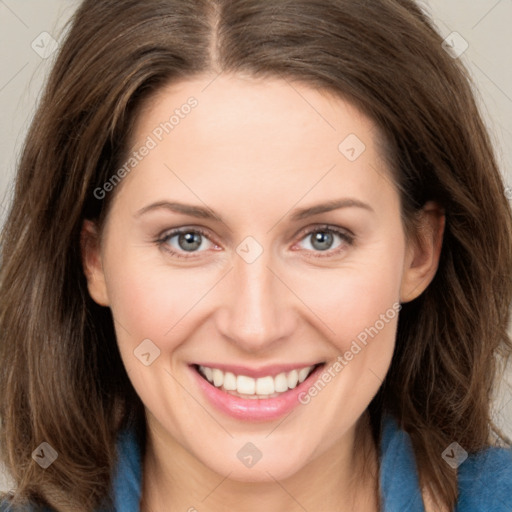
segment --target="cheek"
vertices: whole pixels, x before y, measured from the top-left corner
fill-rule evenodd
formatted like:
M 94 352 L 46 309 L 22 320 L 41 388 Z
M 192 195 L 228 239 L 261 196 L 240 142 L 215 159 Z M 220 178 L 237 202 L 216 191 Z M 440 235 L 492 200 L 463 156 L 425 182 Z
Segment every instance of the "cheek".
M 180 403 L 187 403 L 190 399 L 186 393 L 172 378 L 175 373 L 172 356 L 189 336 L 189 318 L 193 319 L 193 308 L 208 289 L 204 276 L 189 269 L 171 269 L 160 263 L 150 262 L 141 255 L 125 253 L 119 265 L 110 265 L 107 284 L 114 318 L 117 341 L 123 362 L 132 383 L 146 407 L 154 411 L 160 410 L 159 416 L 173 418 L 174 414 L 169 404 Z
M 125 254 L 118 265 L 109 265 L 107 286 L 111 300 L 111 308 L 116 319 L 127 331 L 135 336 L 172 341 L 172 332 L 178 329 L 181 321 L 214 283 L 207 285 L 212 277 L 210 273 L 196 269 L 176 268 L 172 269 L 164 263 L 134 251 L 134 254 Z
M 352 341 L 358 339 L 364 344 L 366 338 L 372 338 L 379 335 L 381 339 L 394 339 L 396 318 L 399 305 L 403 255 L 399 243 L 397 248 L 391 246 L 368 252 L 362 257 L 354 258 L 338 269 L 317 270 L 303 273 L 295 277 L 296 283 L 294 289 L 304 302 L 318 317 L 317 325 L 323 324 L 322 331 L 341 354 L 350 348 Z M 371 330 L 372 336 L 367 332 Z

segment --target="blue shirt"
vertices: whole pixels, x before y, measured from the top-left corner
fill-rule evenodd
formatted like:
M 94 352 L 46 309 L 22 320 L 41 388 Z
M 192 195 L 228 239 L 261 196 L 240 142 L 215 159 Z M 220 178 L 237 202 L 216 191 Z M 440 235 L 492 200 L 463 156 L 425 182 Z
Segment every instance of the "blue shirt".
M 512 449 L 491 447 L 470 456 L 457 468 L 459 497 L 455 512 L 512 512 Z M 409 435 L 399 428 L 395 420 L 390 416 L 386 416 L 383 421 L 383 427 L 380 451 L 380 477 L 382 512 L 425 512 L 423 504 L 414 455 Z M 113 489 L 115 512 L 139 512 L 142 476 L 141 453 L 133 432 L 127 429 L 120 434 L 118 440 L 119 462 L 114 474 Z M 11 512 L 4 502 L 0 507 L 0 512 Z M 36 509 L 29 509 L 22 512 L 31 512 Z M 51 512 L 44 508 L 42 512 Z

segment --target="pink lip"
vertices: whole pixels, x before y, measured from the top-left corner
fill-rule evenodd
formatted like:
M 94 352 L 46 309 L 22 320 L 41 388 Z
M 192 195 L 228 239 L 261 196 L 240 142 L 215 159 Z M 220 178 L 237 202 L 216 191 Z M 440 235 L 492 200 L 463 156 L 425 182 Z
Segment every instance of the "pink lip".
M 306 363 L 271 365 L 258 368 L 252 368 L 235 365 L 229 365 L 217 363 L 212 363 L 208 362 L 204 363 L 195 363 L 199 366 L 221 369 L 224 372 L 230 372 L 236 375 L 244 375 L 249 377 L 256 378 L 267 376 L 272 376 L 274 377 L 281 373 L 287 373 L 295 369 L 300 369 L 315 365 L 320 363 Z
M 211 384 L 199 374 L 197 370 L 192 366 L 189 367 L 198 385 L 210 403 L 221 412 L 239 420 L 250 421 L 269 421 L 277 419 L 289 413 L 296 407 L 301 404 L 297 396 L 308 389 L 316 379 L 316 376 L 323 371 L 324 364 L 313 371 L 307 379 L 295 388 L 287 391 L 274 398 L 260 399 L 244 399 L 227 393 Z M 216 368 L 223 369 L 223 367 L 217 365 Z M 296 365 L 291 369 L 297 369 Z M 266 371 L 270 368 L 266 366 Z M 227 367 L 230 369 L 236 367 Z

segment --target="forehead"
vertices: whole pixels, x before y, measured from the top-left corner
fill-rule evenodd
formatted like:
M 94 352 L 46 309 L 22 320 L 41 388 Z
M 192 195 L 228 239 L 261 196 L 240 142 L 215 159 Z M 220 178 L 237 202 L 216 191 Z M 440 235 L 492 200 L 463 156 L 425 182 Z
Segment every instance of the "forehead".
M 379 133 L 375 123 L 349 102 L 327 91 L 280 79 L 258 79 L 229 75 L 202 77 L 172 84 L 159 90 L 139 112 L 131 142 L 131 151 L 136 151 L 151 141 L 151 149 L 125 181 L 133 181 L 138 195 L 152 195 L 156 186 L 162 192 L 180 190 L 192 199 L 191 192 L 204 193 L 209 189 L 217 197 L 234 198 L 261 197 L 271 200 L 279 197 L 296 201 L 307 194 L 310 200 L 333 192 L 337 198 L 344 192 L 364 195 L 366 200 L 378 200 L 383 186 L 390 185 L 378 140 Z
M 318 148 L 337 156 L 339 142 L 348 134 L 358 135 L 368 146 L 373 144 L 373 132 L 377 129 L 371 120 L 350 103 L 326 90 L 282 79 L 262 79 L 246 78 L 236 75 L 222 75 L 215 77 L 207 76 L 203 78 L 175 83 L 159 90 L 147 103 L 136 124 L 136 137 L 156 131 L 159 126 L 171 119 L 174 112 L 181 115 L 174 117 L 171 133 L 163 134 L 169 144 L 182 142 L 192 131 L 199 149 L 206 145 L 210 151 L 214 146 L 220 151 L 228 150 L 231 155 L 238 146 L 247 154 L 262 156 L 256 143 L 261 143 L 272 149 L 296 149 L 295 144 L 300 143 L 302 151 L 306 151 Z M 193 109 L 185 108 L 190 97 L 198 103 Z M 306 147 L 301 145 L 307 139 Z M 181 113 L 182 108 L 187 114 Z

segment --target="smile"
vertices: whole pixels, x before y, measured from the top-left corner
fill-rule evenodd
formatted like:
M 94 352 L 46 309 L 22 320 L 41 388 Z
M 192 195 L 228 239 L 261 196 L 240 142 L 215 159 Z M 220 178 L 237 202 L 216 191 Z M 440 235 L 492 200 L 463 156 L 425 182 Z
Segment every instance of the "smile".
M 237 375 L 231 372 L 225 372 L 218 368 L 213 368 L 202 366 L 198 366 L 198 371 L 212 384 L 216 387 L 235 396 L 250 399 L 266 399 L 275 397 L 291 389 L 295 389 L 299 383 L 304 382 L 316 366 L 311 366 L 295 369 L 287 373 L 282 372 L 275 376 L 269 375 L 257 378 L 253 378 L 246 375 Z
M 251 421 L 268 421 L 277 419 L 289 413 L 296 407 L 304 407 L 298 399 L 299 394 L 307 390 L 318 374 L 322 372 L 325 362 L 315 364 L 303 365 L 284 365 L 269 367 L 257 370 L 247 368 L 214 364 L 193 364 L 189 366 L 193 374 L 193 378 L 204 396 L 213 408 L 238 420 Z

